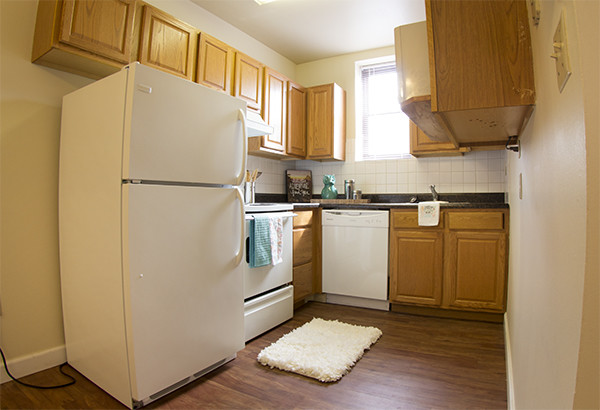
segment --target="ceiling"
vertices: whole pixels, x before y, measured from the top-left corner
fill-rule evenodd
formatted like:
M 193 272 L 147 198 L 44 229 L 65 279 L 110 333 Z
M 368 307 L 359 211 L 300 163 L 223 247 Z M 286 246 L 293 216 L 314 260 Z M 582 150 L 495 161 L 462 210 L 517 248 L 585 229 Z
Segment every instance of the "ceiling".
M 271 3 L 260 5 L 253 0 L 193 0 L 191 1 L 239 29 L 295 63 L 299 64 L 333 56 L 394 45 L 393 29 L 397 26 L 425 20 L 424 0 L 281 0 Z

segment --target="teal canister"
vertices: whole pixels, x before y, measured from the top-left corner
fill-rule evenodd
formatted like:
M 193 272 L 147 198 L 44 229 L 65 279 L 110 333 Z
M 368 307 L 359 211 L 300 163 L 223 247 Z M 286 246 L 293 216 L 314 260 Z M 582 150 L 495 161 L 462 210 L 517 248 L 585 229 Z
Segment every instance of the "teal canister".
M 324 199 L 336 199 L 338 194 L 337 190 L 334 184 L 335 184 L 335 176 L 333 175 L 324 175 L 323 179 L 324 187 L 321 192 L 321 197 Z

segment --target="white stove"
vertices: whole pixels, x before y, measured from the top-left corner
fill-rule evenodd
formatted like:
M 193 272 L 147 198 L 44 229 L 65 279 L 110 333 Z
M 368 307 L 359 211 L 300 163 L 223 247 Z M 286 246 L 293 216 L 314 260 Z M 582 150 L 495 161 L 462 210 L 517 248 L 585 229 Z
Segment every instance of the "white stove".
M 293 245 L 293 203 L 252 203 L 245 205 L 246 219 L 246 239 L 244 269 L 244 314 L 245 340 L 247 341 L 269 330 L 287 320 L 293 316 L 293 288 L 292 284 L 293 263 L 292 259 Z M 282 241 L 283 245 L 282 262 L 275 265 L 270 265 L 254 268 L 250 268 L 248 253 L 249 249 L 249 235 L 252 221 L 255 215 L 260 215 L 272 217 L 281 217 L 283 225 Z

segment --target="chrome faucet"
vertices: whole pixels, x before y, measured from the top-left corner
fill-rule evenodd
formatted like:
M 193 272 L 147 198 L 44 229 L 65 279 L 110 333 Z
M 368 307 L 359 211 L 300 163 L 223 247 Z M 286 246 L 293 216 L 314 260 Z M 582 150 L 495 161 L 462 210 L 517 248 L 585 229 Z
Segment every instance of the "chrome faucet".
M 436 190 L 435 189 L 435 185 L 430 185 L 430 189 L 433 197 L 433 201 L 438 201 L 439 197 L 439 196 Z

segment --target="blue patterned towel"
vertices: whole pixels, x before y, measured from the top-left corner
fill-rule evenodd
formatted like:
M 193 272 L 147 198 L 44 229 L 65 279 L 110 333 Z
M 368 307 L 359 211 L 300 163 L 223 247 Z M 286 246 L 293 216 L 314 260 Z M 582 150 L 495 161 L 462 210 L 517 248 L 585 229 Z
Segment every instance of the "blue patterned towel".
M 269 217 L 265 216 L 255 215 L 253 220 L 250 221 L 250 229 L 249 236 L 250 240 L 249 247 L 249 255 L 250 267 L 252 268 L 264 266 L 271 264 L 271 249 L 270 232 Z

